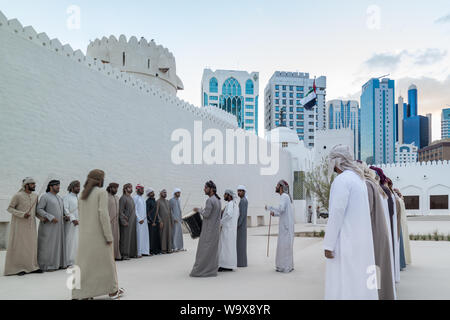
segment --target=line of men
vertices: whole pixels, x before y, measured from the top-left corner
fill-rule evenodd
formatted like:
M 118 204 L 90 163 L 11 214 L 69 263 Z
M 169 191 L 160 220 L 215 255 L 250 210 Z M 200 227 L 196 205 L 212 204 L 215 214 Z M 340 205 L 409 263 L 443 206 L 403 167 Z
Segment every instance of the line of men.
M 397 189 L 393 189 L 393 183 L 384 173 L 382 169 L 373 166 L 369 167 L 364 162 L 354 161 L 352 153 L 348 146 L 336 145 L 329 154 L 329 180 L 334 172 L 338 174 L 331 186 L 329 205 L 329 218 L 324 241 L 324 252 L 327 259 L 326 266 L 326 275 L 325 298 L 332 300 L 396 300 L 396 283 L 400 283 L 400 271 L 406 268 L 406 264 L 411 264 L 411 256 L 405 206 L 402 195 Z
M 36 188 L 36 181 L 31 178 L 25 178 L 20 190 L 12 199 L 7 210 L 12 214 L 9 243 L 5 264 L 5 275 L 18 275 L 22 276 L 28 273 L 41 273 L 45 271 L 54 271 L 74 265 L 78 247 L 79 229 L 78 195 L 81 189 L 80 181 L 73 181 L 68 188 L 68 194 L 62 198 L 58 195 L 60 191 L 60 183 L 57 179 L 49 182 L 46 192 L 39 200 L 34 192 Z M 173 198 L 169 201 L 165 200 L 167 193 L 163 189 L 160 199 L 156 203 L 153 190 L 147 192 L 148 198 L 146 202 L 143 198 L 143 186 L 137 185 L 137 194 L 131 198 L 132 188 L 131 184 L 124 185 L 123 196 L 119 199 L 116 195 L 119 184 L 111 183 L 107 189 L 108 194 L 108 210 L 114 241 L 115 260 L 125 260 L 164 253 L 183 251 L 183 238 L 181 224 L 181 217 L 180 200 L 181 190 L 176 189 Z M 41 221 L 37 232 L 35 217 Z
M 161 192 L 158 200 L 155 199 L 155 191 L 151 188 L 145 192 L 147 199 L 144 196 L 144 188 L 141 184 L 136 186 L 136 194 L 132 198 L 132 192 L 133 188 L 131 184 L 125 184 L 123 187 L 123 195 L 119 198 L 117 194 L 119 186 L 117 183 L 112 183 L 107 187 L 108 197 L 108 205 L 112 226 L 114 238 L 114 251 L 116 260 L 129 260 L 132 258 L 141 258 L 144 256 L 150 256 L 184 251 L 181 204 L 180 205 L 181 190 L 177 188 L 174 190 L 172 199 L 167 200 L 167 192 L 164 188 Z
M 9 204 L 8 210 L 12 215 L 9 243 L 5 265 L 5 275 L 24 275 L 28 273 L 39 273 L 64 269 L 75 264 L 79 239 L 79 195 L 82 186 L 79 181 L 73 181 L 68 188 L 68 194 L 62 198 L 59 195 L 61 181 L 53 180 L 48 183 L 46 193 L 39 199 L 35 192 L 37 183 L 31 178 L 27 178 L 22 181 L 22 187 Z M 108 210 L 113 238 L 114 258 L 120 260 L 184 251 L 181 202 L 181 189 L 175 188 L 171 201 L 167 200 L 167 190 L 161 190 L 159 199 L 155 200 L 155 191 L 150 187 L 145 193 L 148 199 L 144 200 L 144 187 L 137 184 L 136 193 L 132 198 L 132 184 L 123 185 L 123 195 L 119 198 L 117 194 L 120 184 L 112 183 L 107 187 L 108 199 Z M 245 194 L 245 186 L 240 186 L 239 195 L 241 199 L 238 207 L 236 203 L 237 196 L 229 189 L 225 199 L 230 203 L 222 213 L 221 226 L 221 267 L 228 270 L 247 266 L 247 219 L 248 204 Z M 40 220 L 39 231 L 37 232 L 35 217 Z

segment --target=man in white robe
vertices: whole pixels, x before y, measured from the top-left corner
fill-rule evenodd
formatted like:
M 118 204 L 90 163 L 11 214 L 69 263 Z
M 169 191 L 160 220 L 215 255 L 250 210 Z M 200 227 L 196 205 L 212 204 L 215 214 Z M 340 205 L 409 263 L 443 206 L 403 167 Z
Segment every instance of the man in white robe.
M 276 185 L 276 193 L 280 194 L 280 203 L 278 208 L 266 206 L 266 210 L 269 210 L 271 215 L 274 216 L 279 217 L 279 231 L 276 256 L 276 272 L 288 273 L 294 270 L 293 254 L 294 232 L 294 212 L 291 197 L 289 193 L 289 184 L 283 180 Z
M 326 263 L 325 300 L 378 300 L 378 284 L 377 280 L 370 211 L 367 188 L 362 170 L 356 165 L 349 147 L 342 145 L 336 145 L 329 154 L 329 180 L 334 170 L 338 174 L 331 187 L 329 206 L 329 218 L 324 241 Z
M 150 256 L 150 250 L 149 233 L 148 228 L 147 217 L 146 202 L 144 198 L 144 187 L 140 185 L 137 185 L 136 190 L 136 194 L 133 199 L 135 204 L 136 218 L 137 241 L 138 257 L 139 259 L 143 256 Z
M 79 226 L 78 201 L 78 195 L 80 191 L 80 181 L 74 181 L 69 185 L 68 190 L 69 194 L 68 194 L 63 198 L 64 208 L 64 216 L 65 224 L 64 222 L 65 236 L 65 248 L 66 258 L 70 266 L 74 265 L 78 248 Z
M 236 196 L 232 190 L 229 189 L 225 191 L 224 199 L 227 203 L 225 207 L 222 211 L 222 216 L 220 222 L 221 227 L 219 245 L 219 272 L 228 271 L 234 271 L 237 267 L 237 248 L 236 244 L 237 236 L 237 228 L 239 216 L 239 208 L 236 201 Z

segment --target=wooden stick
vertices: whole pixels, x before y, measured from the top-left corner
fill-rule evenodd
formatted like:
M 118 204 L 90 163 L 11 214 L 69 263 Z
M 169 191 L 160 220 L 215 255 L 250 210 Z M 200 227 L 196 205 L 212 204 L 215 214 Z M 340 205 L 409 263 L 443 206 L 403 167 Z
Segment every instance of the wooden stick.
M 270 241 L 271 225 L 271 221 L 272 215 L 270 214 L 269 226 L 268 237 L 267 252 L 267 257 L 269 257 L 269 249 Z

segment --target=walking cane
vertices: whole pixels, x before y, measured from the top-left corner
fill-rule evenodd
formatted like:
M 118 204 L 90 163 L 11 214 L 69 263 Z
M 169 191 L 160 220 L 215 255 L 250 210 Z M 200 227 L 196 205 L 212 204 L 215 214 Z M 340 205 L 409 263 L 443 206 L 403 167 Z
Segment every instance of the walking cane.
M 269 257 L 269 247 L 270 241 L 271 225 L 271 220 L 272 216 L 270 213 L 269 226 L 268 237 L 267 252 L 267 257 Z

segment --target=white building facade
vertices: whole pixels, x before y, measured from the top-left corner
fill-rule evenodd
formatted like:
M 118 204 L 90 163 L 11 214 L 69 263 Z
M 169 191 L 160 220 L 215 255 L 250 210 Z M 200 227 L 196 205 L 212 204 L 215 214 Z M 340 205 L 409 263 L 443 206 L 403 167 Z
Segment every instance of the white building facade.
M 311 79 L 308 73 L 290 72 L 282 72 L 278 71 L 273 74 L 266 87 L 264 93 L 265 115 L 265 130 L 269 131 L 281 125 L 285 126 L 295 131 L 299 139 L 302 140 L 307 148 L 313 148 L 314 144 L 315 130 L 322 130 L 327 128 L 327 114 L 325 106 L 326 92 L 326 77 L 322 76 L 316 79 Z M 303 97 L 313 88 L 314 80 L 316 81 L 317 92 L 317 106 L 308 111 L 303 108 L 300 102 Z
M 0 242 L 0 248 L 5 247 L 11 214 L 6 211 L 12 197 L 19 190 L 23 179 L 30 176 L 37 180 L 37 192 L 44 191 L 49 179 L 61 180 L 61 196 L 72 180 L 84 181 L 90 170 L 97 168 L 106 171 L 105 186 L 111 182 L 139 184 L 159 190 L 180 187 L 183 191 L 182 201 L 184 214 L 195 208 L 203 206 L 206 200 L 203 190 L 204 183 L 212 179 L 218 187 L 219 195 L 227 188 L 235 189 L 240 184 L 247 185 L 249 202 L 248 219 L 249 227 L 269 223 L 269 217 L 264 208 L 265 204 L 276 205 L 280 198 L 274 191 L 275 182 L 283 179 L 292 184 L 291 155 L 282 149 L 279 153 L 279 170 L 272 175 L 262 175 L 261 170 L 271 165 L 260 161 L 253 165 L 246 161 L 241 165 L 235 157 L 234 164 L 224 165 L 217 161 L 207 163 L 209 141 L 205 138 L 208 133 L 214 133 L 213 138 L 221 135 L 226 138 L 227 129 L 235 130 L 236 126 L 223 111 L 195 106 L 179 99 L 175 94 L 175 88 L 164 81 L 151 82 L 155 77 L 142 78 L 114 66 L 113 62 L 106 63 L 96 54 L 88 55 L 42 33 L 38 33 L 31 27 L 23 27 L 17 19 L 8 20 L 0 11 L 0 62 L 0 74 L 9 81 L 0 81 L 0 126 L 3 130 L 0 140 L 0 150 L 10 150 L 0 153 Z M 128 40 L 126 58 L 140 55 L 128 49 L 137 44 L 133 38 Z M 248 131 L 248 136 L 259 142 L 258 147 L 267 142 Z M 147 47 L 143 41 L 135 49 L 139 51 Z M 233 154 L 238 155 L 238 144 L 235 139 Z M 188 162 L 176 162 L 174 158 L 186 157 Z M 245 147 L 245 159 L 249 159 L 250 149 Z M 159 71 L 159 63 L 153 66 Z M 180 153 L 180 146 L 186 146 Z M 228 149 L 223 152 L 224 158 Z
M 358 102 L 353 100 L 331 100 L 326 103 L 326 107 L 328 112 L 328 129 L 341 129 L 348 128 L 352 130 L 354 139 L 353 144 L 354 155 L 355 159 L 359 159 L 359 129 L 360 131 L 359 123 L 360 119 L 359 118 L 360 111 Z
M 389 164 L 380 166 L 386 175 L 393 181 L 394 187 L 399 189 L 405 198 L 405 202 L 408 215 L 417 215 L 421 216 L 434 215 L 450 215 L 449 205 L 450 187 L 450 161 L 439 161 L 437 162 L 421 162 L 402 164 Z
M 245 130 L 254 132 L 258 135 L 258 116 L 259 94 L 259 73 L 255 72 L 249 73 L 245 71 L 225 70 L 219 70 L 213 71 L 210 69 L 205 69 L 203 73 L 201 89 L 202 95 L 201 99 L 203 107 L 212 107 L 221 109 L 235 116 L 239 127 Z
M 398 164 L 403 163 L 408 163 L 417 162 L 418 156 L 418 148 L 414 143 L 410 144 L 401 144 L 397 142 L 396 145 L 395 159 L 397 160 L 394 162 Z

